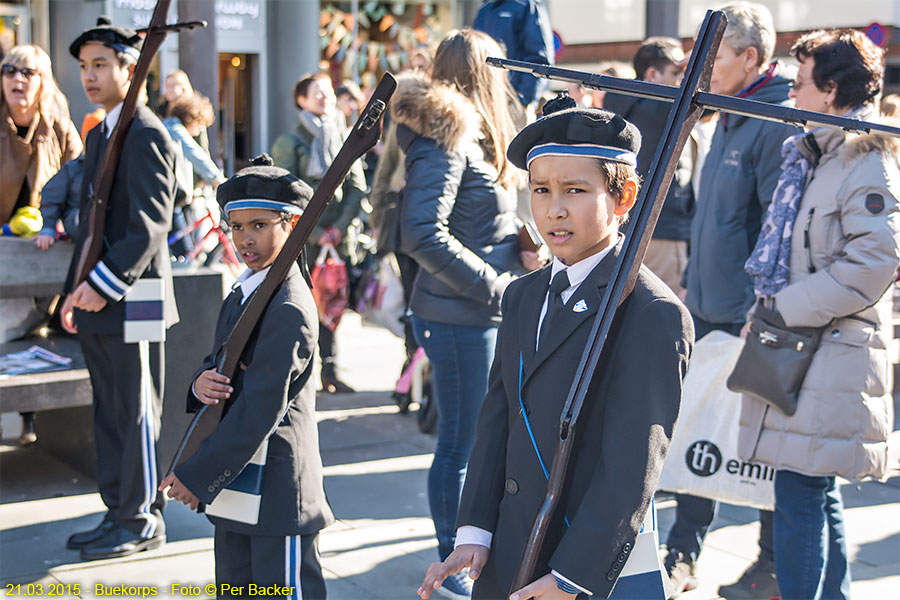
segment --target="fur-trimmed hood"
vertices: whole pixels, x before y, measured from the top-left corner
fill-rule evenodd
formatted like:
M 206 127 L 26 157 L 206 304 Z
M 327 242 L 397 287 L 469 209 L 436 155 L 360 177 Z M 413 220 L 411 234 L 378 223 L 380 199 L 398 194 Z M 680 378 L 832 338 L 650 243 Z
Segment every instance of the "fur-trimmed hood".
M 849 160 L 864 154 L 875 152 L 887 156 L 893 156 L 900 160 L 900 137 L 872 132 L 865 134 L 853 134 L 849 135 L 846 142 L 845 157 Z M 900 119 L 883 117 L 872 120 L 878 122 L 895 127 L 900 127 Z
M 480 138 L 482 121 L 473 103 L 453 87 L 443 83 L 432 82 L 423 76 L 415 73 L 398 77 L 398 85 L 390 104 L 391 117 L 399 125 L 404 125 L 420 136 L 431 138 L 446 150 L 452 150 L 464 143 L 474 141 Z

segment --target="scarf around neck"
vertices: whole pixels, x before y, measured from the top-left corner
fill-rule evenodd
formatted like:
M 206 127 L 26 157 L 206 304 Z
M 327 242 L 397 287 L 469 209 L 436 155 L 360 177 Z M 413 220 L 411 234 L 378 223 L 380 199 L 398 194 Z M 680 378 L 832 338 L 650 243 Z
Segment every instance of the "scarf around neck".
M 311 145 L 306 177 L 315 180 L 322 179 L 327 170 L 342 147 L 342 137 L 336 121 L 332 115 L 327 113 L 321 117 L 305 110 L 299 111 L 301 125 L 313 136 Z
M 777 184 L 755 247 L 745 264 L 745 271 L 753 278 L 755 294 L 759 297 L 772 296 L 788 285 L 790 270 L 790 253 L 793 230 L 801 198 L 808 182 L 810 167 L 815 168 L 800 151 L 798 146 L 804 138 L 808 138 L 811 146 L 816 147 L 815 134 L 819 127 L 790 137 L 783 142 L 781 151 L 783 159 L 782 172 Z M 848 111 L 844 116 L 850 118 L 855 118 L 862 112 L 863 106 Z

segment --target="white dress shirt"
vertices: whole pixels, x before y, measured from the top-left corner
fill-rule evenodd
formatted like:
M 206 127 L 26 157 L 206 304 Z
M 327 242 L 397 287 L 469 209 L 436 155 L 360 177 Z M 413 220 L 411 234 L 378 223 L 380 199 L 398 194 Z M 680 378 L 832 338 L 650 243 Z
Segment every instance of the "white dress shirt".
M 109 139 L 113 130 L 117 123 L 121 114 L 124 102 L 121 102 L 107 114 L 103 121 L 106 128 L 106 138 Z
M 269 271 L 272 265 L 256 272 L 248 268 L 238 278 L 232 286 L 231 290 L 235 290 L 240 287 L 243 295 L 241 302 L 242 306 L 246 302 L 249 297 L 258 287 L 262 282 Z

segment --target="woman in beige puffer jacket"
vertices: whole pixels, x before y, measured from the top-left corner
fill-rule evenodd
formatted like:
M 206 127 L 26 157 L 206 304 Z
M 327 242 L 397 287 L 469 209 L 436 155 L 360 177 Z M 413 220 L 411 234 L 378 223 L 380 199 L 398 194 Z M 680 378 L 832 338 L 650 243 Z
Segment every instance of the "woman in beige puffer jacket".
M 791 234 L 788 284 L 774 295 L 775 307 L 789 327 L 825 327 L 821 342 L 803 382 L 795 415 L 789 416 L 758 399 L 743 397 L 738 447 L 742 458 L 775 466 L 775 556 L 777 581 L 783 599 L 846 598 L 849 593 L 849 573 L 843 535 L 842 505 L 836 475 L 856 482 L 867 477 L 881 478 L 888 468 L 887 438 L 893 427 L 892 366 L 888 356 L 892 310 L 891 291 L 900 261 L 900 138 L 877 135 L 859 135 L 822 127 L 791 139 L 810 165 Z M 813 32 L 800 39 L 791 52 L 802 63 L 792 93 L 798 108 L 842 115 L 855 108 L 860 119 L 876 118 L 872 103 L 881 88 L 884 55 L 861 32 Z

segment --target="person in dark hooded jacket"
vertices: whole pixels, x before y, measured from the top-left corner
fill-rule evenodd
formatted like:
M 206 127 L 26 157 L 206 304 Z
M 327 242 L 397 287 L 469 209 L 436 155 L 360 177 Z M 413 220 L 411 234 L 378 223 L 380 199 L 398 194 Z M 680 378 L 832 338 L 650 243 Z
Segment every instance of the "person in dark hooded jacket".
M 683 292 L 680 283 L 687 260 L 691 218 L 694 210 L 694 196 L 691 182 L 694 164 L 693 144 L 687 146 L 680 159 L 643 262 L 677 294 Z M 603 107 L 618 114 L 638 127 L 643 139 L 638 158 L 637 171 L 642 180 L 646 180 L 668 117 L 670 105 L 661 101 L 621 94 L 606 93 Z M 676 86 L 680 84 L 686 60 L 680 41 L 673 38 L 655 37 L 644 41 L 633 60 L 637 79 L 662 84 Z
M 697 339 L 716 329 L 738 336 L 745 325 L 747 313 L 755 299 L 752 282 L 743 266 L 754 247 L 781 171 L 781 148 L 785 139 L 801 131 L 797 126 L 734 115 L 721 115 L 702 171 L 694 218 L 691 224 L 690 255 L 682 283 L 686 288 L 685 302 L 692 315 Z M 786 106 L 791 82 L 782 76 L 778 62 L 769 63 L 774 51 L 775 33 L 772 15 L 763 5 L 746 2 L 734 2 L 723 7 L 728 24 L 716 57 L 710 83 L 710 92 Z M 716 508 L 716 501 L 678 493 L 676 518 L 667 540 L 668 554 L 665 564 L 676 594 L 696 587 L 695 563 Z M 720 587 L 719 594 L 727 598 L 754 598 L 778 595 L 774 566 L 772 511 L 760 511 L 760 556 L 734 585 Z

